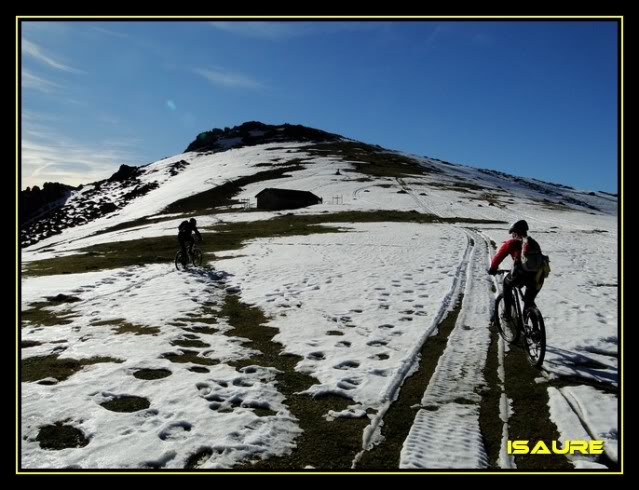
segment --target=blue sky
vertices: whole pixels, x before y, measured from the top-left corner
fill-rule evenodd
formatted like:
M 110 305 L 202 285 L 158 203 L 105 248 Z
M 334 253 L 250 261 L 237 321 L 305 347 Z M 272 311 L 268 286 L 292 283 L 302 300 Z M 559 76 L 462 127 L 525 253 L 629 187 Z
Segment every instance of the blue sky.
M 574 186 L 583 189 L 617 192 L 617 24 L 613 21 L 295 21 L 282 22 L 182 21 L 22 21 L 21 28 L 22 188 L 53 180 L 76 185 L 109 177 L 121 164 L 140 165 L 182 152 L 199 132 L 253 120 L 274 124 L 303 124 L 387 148 Z

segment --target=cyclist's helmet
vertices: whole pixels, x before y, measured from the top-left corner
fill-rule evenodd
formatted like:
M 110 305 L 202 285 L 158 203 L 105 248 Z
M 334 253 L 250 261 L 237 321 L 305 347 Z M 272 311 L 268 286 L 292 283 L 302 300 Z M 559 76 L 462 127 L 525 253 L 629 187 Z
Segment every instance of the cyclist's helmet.
M 191 218 L 189 221 L 189 223 L 193 226 L 197 225 L 196 224 L 196 220 L 195 218 Z
M 524 220 L 520 220 L 511 225 L 509 232 L 510 233 L 516 232 L 522 235 L 526 234 L 529 228 L 527 222 Z

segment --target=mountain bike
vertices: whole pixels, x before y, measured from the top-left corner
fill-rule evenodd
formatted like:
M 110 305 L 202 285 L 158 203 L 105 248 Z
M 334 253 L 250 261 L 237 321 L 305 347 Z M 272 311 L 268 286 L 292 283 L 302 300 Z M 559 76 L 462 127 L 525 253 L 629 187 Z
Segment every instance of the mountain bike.
M 175 265 L 177 270 L 187 270 L 190 264 L 196 267 L 200 267 L 202 264 L 202 254 L 201 250 L 194 243 L 190 248 L 190 251 L 187 246 L 188 260 L 183 260 L 183 253 L 181 249 L 178 250 L 175 257 Z
M 535 305 L 525 308 L 522 312 L 523 299 L 522 286 L 516 286 L 512 288 L 513 294 L 510 302 L 511 306 L 510 321 L 503 319 L 507 316 L 503 292 L 496 297 L 493 322 L 497 327 L 500 334 L 505 341 L 512 344 L 516 343 L 520 335 L 523 335 L 523 341 L 529 363 L 536 368 L 541 368 L 546 350 L 546 336 L 544 320 L 540 311 Z M 498 270 L 497 274 L 509 273 L 509 270 Z

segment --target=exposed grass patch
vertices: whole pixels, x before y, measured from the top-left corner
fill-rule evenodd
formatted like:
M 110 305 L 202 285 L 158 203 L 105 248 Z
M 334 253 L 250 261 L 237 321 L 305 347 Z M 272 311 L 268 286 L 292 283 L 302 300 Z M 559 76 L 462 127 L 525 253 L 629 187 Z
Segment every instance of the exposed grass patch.
M 108 326 L 114 328 L 113 332 L 117 335 L 132 333 L 136 335 L 156 335 L 160 333 L 160 327 L 148 327 L 131 323 L 121 318 L 116 319 L 110 319 L 91 322 L 90 326 Z
M 505 373 L 505 390 L 507 395 L 512 401 L 513 413 L 509 419 L 509 439 L 514 440 L 527 440 L 536 442 L 542 440 L 548 444 L 554 440 L 559 440 L 559 433 L 555 425 L 550 419 L 549 406 L 549 398 L 546 384 L 535 383 L 535 378 L 539 376 L 539 371 L 530 366 L 523 348 L 513 346 L 505 356 L 504 363 Z M 532 470 L 563 471 L 573 469 L 572 465 L 565 456 L 552 454 L 548 455 L 515 455 L 515 462 L 519 470 Z
M 474 191 L 484 191 L 486 186 L 479 185 L 463 179 L 458 179 L 453 182 L 452 185 L 455 188 L 460 189 L 464 189 Z
M 133 374 L 133 376 L 139 379 L 150 380 L 161 379 L 169 376 L 173 373 L 167 369 L 140 369 Z
M 105 320 L 93 321 L 89 324 L 92 326 L 99 326 L 116 325 L 126 321 L 125 320 L 124 318 L 117 318 L 113 319 L 109 319 Z
M 148 399 L 141 397 L 127 395 L 125 396 L 121 396 L 100 404 L 104 408 L 111 411 L 129 413 L 143 410 L 149 407 L 150 403 Z
M 532 204 L 542 206 L 543 208 L 555 211 L 571 211 L 572 209 L 566 204 L 562 202 L 557 202 L 551 201 L 547 199 L 544 199 L 541 201 L 532 200 Z
M 437 334 L 428 338 L 420 350 L 420 360 L 418 370 L 403 382 L 398 398 L 391 406 L 384 416 L 382 429 L 383 441 L 372 449 L 364 453 L 357 464 L 356 470 L 384 471 L 397 470 L 399 466 L 400 454 L 404 442 L 414 421 L 417 411 L 413 406 L 421 404 L 421 400 L 435 370 L 438 362 L 446 347 L 450 334 L 453 330 L 459 314 L 463 300 L 462 296 L 453 310 L 440 323 L 437 328 Z
M 199 314 L 195 314 L 194 316 L 187 318 L 180 318 L 176 321 L 183 322 L 188 322 L 189 324 L 193 322 L 196 317 L 197 319 L 197 323 L 202 323 L 209 324 L 213 325 L 218 323 L 218 318 L 211 316 L 204 316 Z M 194 328 L 209 328 L 207 327 L 191 327 Z M 182 325 L 185 326 L 187 325 Z
M 262 404 L 257 402 L 255 403 L 242 403 L 242 407 L 246 408 L 250 408 L 258 417 L 263 417 L 272 416 L 277 414 L 277 412 L 268 408 L 267 404 Z
M 48 309 L 52 304 L 48 302 L 38 302 L 31 304 L 29 309 L 21 311 L 20 315 L 21 319 L 21 327 L 24 328 L 28 326 L 40 327 L 44 327 L 64 325 L 72 323 L 74 318 L 78 316 L 70 311 L 59 312 Z
M 210 344 L 208 344 L 199 340 L 191 340 L 186 339 L 182 340 L 176 340 L 171 342 L 171 345 L 182 347 L 204 348 L 209 347 L 210 347 Z
M 52 377 L 60 381 L 65 380 L 77 372 L 81 370 L 84 366 L 107 362 L 120 363 L 124 362 L 123 360 L 107 357 L 98 356 L 87 359 L 78 360 L 69 358 L 59 358 L 57 354 L 43 356 L 37 356 L 26 358 L 21 361 L 21 382 L 28 382 L 37 381 L 45 378 Z
M 169 263 L 173 262 L 178 246 L 177 237 L 169 236 L 146 238 L 121 242 L 114 242 L 96 245 L 80 250 L 78 254 L 32 262 L 26 265 L 24 275 L 29 276 L 52 275 L 85 272 L 151 264 L 156 263 Z
M 67 303 L 72 303 L 81 301 L 80 298 L 79 298 L 72 296 L 61 294 L 59 294 L 53 297 L 46 297 L 46 298 L 49 302 L 50 303 L 56 304 Z
M 395 153 L 390 152 L 378 146 L 374 146 L 363 143 L 340 141 L 336 142 L 322 143 L 305 147 L 299 150 L 320 157 L 332 156 L 353 164 L 356 172 L 375 177 L 399 177 L 437 173 L 441 171 L 434 167 L 421 165 L 414 160 Z
M 193 372 L 200 373 L 206 373 L 210 372 L 209 369 L 203 367 L 197 366 L 193 366 L 189 368 L 188 369 L 188 370 Z
M 482 194 L 476 197 L 471 197 L 468 199 L 473 200 L 484 201 L 488 203 L 489 206 L 495 206 L 501 208 L 506 208 L 508 203 L 502 200 L 503 196 L 499 196 L 489 192 L 483 192 Z
M 330 410 L 342 411 L 353 401 L 333 395 L 315 398 L 300 393 L 319 381 L 313 377 L 296 371 L 295 367 L 302 358 L 293 354 L 282 355 L 282 345 L 272 341 L 273 337 L 278 333 L 278 329 L 263 324 L 269 319 L 257 308 L 241 302 L 236 296 L 227 295 L 220 314 L 225 317 L 233 329 L 224 334 L 230 336 L 236 336 L 251 339 L 251 348 L 258 350 L 260 354 L 231 364 L 237 369 L 251 365 L 257 365 L 276 368 L 280 372 L 276 376 L 278 389 L 284 396 L 290 411 L 298 419 L 303 432 L 296 441 L 297 447 L 291 455 L 244 464 L 236 469 L 249 471 L 272 470 L 300 470 L 310 465 L 319 470 L 338 469 L 350 469 L 351 462 L 356 452 L 360 449 L 362 432 L 367 423 L 367 419 L 339 419 L 332 422 L 326 421 L 322 416 Z M 272 415 L 271 411 L 263 412 L 264 408 L 255 408 L 257 415 Z
M 345 212 L 310 215 L 296 215 L 291 213 L 268 220 L 251 222 L 219 224 L 211 227 L 215 234 L 203 232 L 203 241 L 199 246 L 206 255 L 221 251 L 236 250 L 244 246 L 245 242 L 258 238 L 300 236 L 323 233 L 338 233 L 346 231 L 336 227 L 319 225 L 329 223 L 387 222 L 432 223 L 462 223 L 503 224 L 503 221 L 456 218 L 440 218 L 436 216 L 417 212 L 387 211 L 373 211 L 369 212 Z M 171 236 L 145 238 L 128 241 L 99 244 L 80 250 L 80 254 L 32 262 L 28 264 L 24 274 L 32 276 L 84 272 L 92 270 L 100 270 L 157 263 L 172 263 L 178 246 L 176 238 Z
M 189 197 L 174 202 L 165 208 L 163 212 L 168 213 L 184 213 L 209 209 L 236 204 L 240 202 L 232 198 L 241 191 L 244 186 L 254 183 L 288 177 L 287 173 L 298 171 L 304 169 L 299 159 L 288 161 L 285 166 L 271 170 L 264 171 L 232 181 L 226 183 Z
M 207 460 L 213 455 L 213 450 L 210 448 L 202 448 L 197 451 L 190 456 L 187 460 L 185 465 L 185 469 L 193 469 L 197 468 Z
M 160 333 L 160 327 L 147 327 L 139 325 L 132 324 L 128 322 L 123 322 L 122 324 L 118 325 L 114 332 L 117 335 L 132 333 L 136 335 L 151 335 L 155 336 Z
M 212 227 L 223 233 L 231 233 L 243 231 L 253 238 L 272 236 L 306 235 L 313 233 L 336 233 L 344 230 L 328 227 L 316 228 L 316 225 L 334 223 L 361 223 L 384 222 L 401 222 L 427 224 L 432 223 L 468 223 L 501 224 L 505 221 L 486 220 L 466 218 L 442 218 L 434 215 L 421 213 L 414 211 L 381 211 L 349 211 L 333 213 L 308 215 L 309 214 L 297 215 L 291 213 L 268 220 L 251 223 L 231 223 Z
M 482 400 L 480 404 L 479 423 L 488 460 L 489 468 L 494 469 L 499 468 L 498 461 L 501 448 L 501 443 L 503 424 L 500 418 L 500 408 L 501 390 L 498 372 L 499 363 L 498 354 L 499 333 L 491 321 L 490 330 L 490 342 L 483 374 L 486 382 L 486 389 L 482 393 Z
M 429 182 L 426 184 L 430 187 L 440 188 L 444 190 L 448 190 L 456 192 L 465 193 L 473 193 L 473 191 L 485 191 L 485 187 L 474 184 L 470 182 L 459 180 L 461 181 L 441 182 Z
M 196 351 L 184 350 L 180 353 L 166 353 L 162 355 L 162 357 L 172 362 L 177 363 L 190 363 L 209 366 L 219 364 L 219 361 L 204 357 L 198 356 L 198 353 Z
M 42 343 L 37 341 L 33 341 L 23 340 L 22 342 L 21 340 L 20 347 L 23 348 L 27 348 L 42 345 Z
M 184 331 L 191 332 L 201 334 L 212 334 L 217 332 L 218 330 L 219 329 L 213 327 L 197 326 L 193 326 L 195 327 L 187 328 L 183 328 Z
M 41 448 L 49 450 L 60 450 L 70 448 L 84 447 L 89 444 L 89 440 L 85 437 L 83 432 L 75 427 L 66 424 L 62 422 L 57 422 L 53 425 L 46 425 L 41 427 L 36 439 L 40 444 Z
M 165 208 L 162 212 L 167 214 L 182 213 L 181 219 L 185 219 L 206 210 L 210 211 L 217 208 L 230 206 L 241 203 L 233 198 L 242 191 L 242 187 L 252 183 L 288 177 L 287 173 L 298 171 L 304 168 L 300 159 L 293 159 L 286 162 L 284 167 L 279 164 L 259 164 L 255 166 L 270 166 L 279 167 L 272 170 L 259 172 L 253 175 L 230 181 L 193 196 L 176 201 Z M 167 221 L 174 221 L 180 218 L 175 216 L 164 216 L 156 218 L 144 217 L 119 224 L 96 232 L 94 236 L 157 223 Z M 219 209 L 215 212 L 224 212 Z

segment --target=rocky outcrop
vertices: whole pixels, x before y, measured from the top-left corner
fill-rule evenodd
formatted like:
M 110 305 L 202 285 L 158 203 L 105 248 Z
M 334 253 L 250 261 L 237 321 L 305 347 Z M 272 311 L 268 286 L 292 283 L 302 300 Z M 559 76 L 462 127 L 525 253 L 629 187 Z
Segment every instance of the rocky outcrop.
M 285 124 L 281 125 L 268 125 L 260 122 L 252 121 L 232 128 L 214 129 L 199 134 L 193 142 L 187 147 L 186 152 L 195 151 L 199 152 L 216 151 L 222 151 L 227 149 L 276 142 L 298 141 L 319 142 L 337 141 L 344 138 L 338 135 L 300 125 Z

